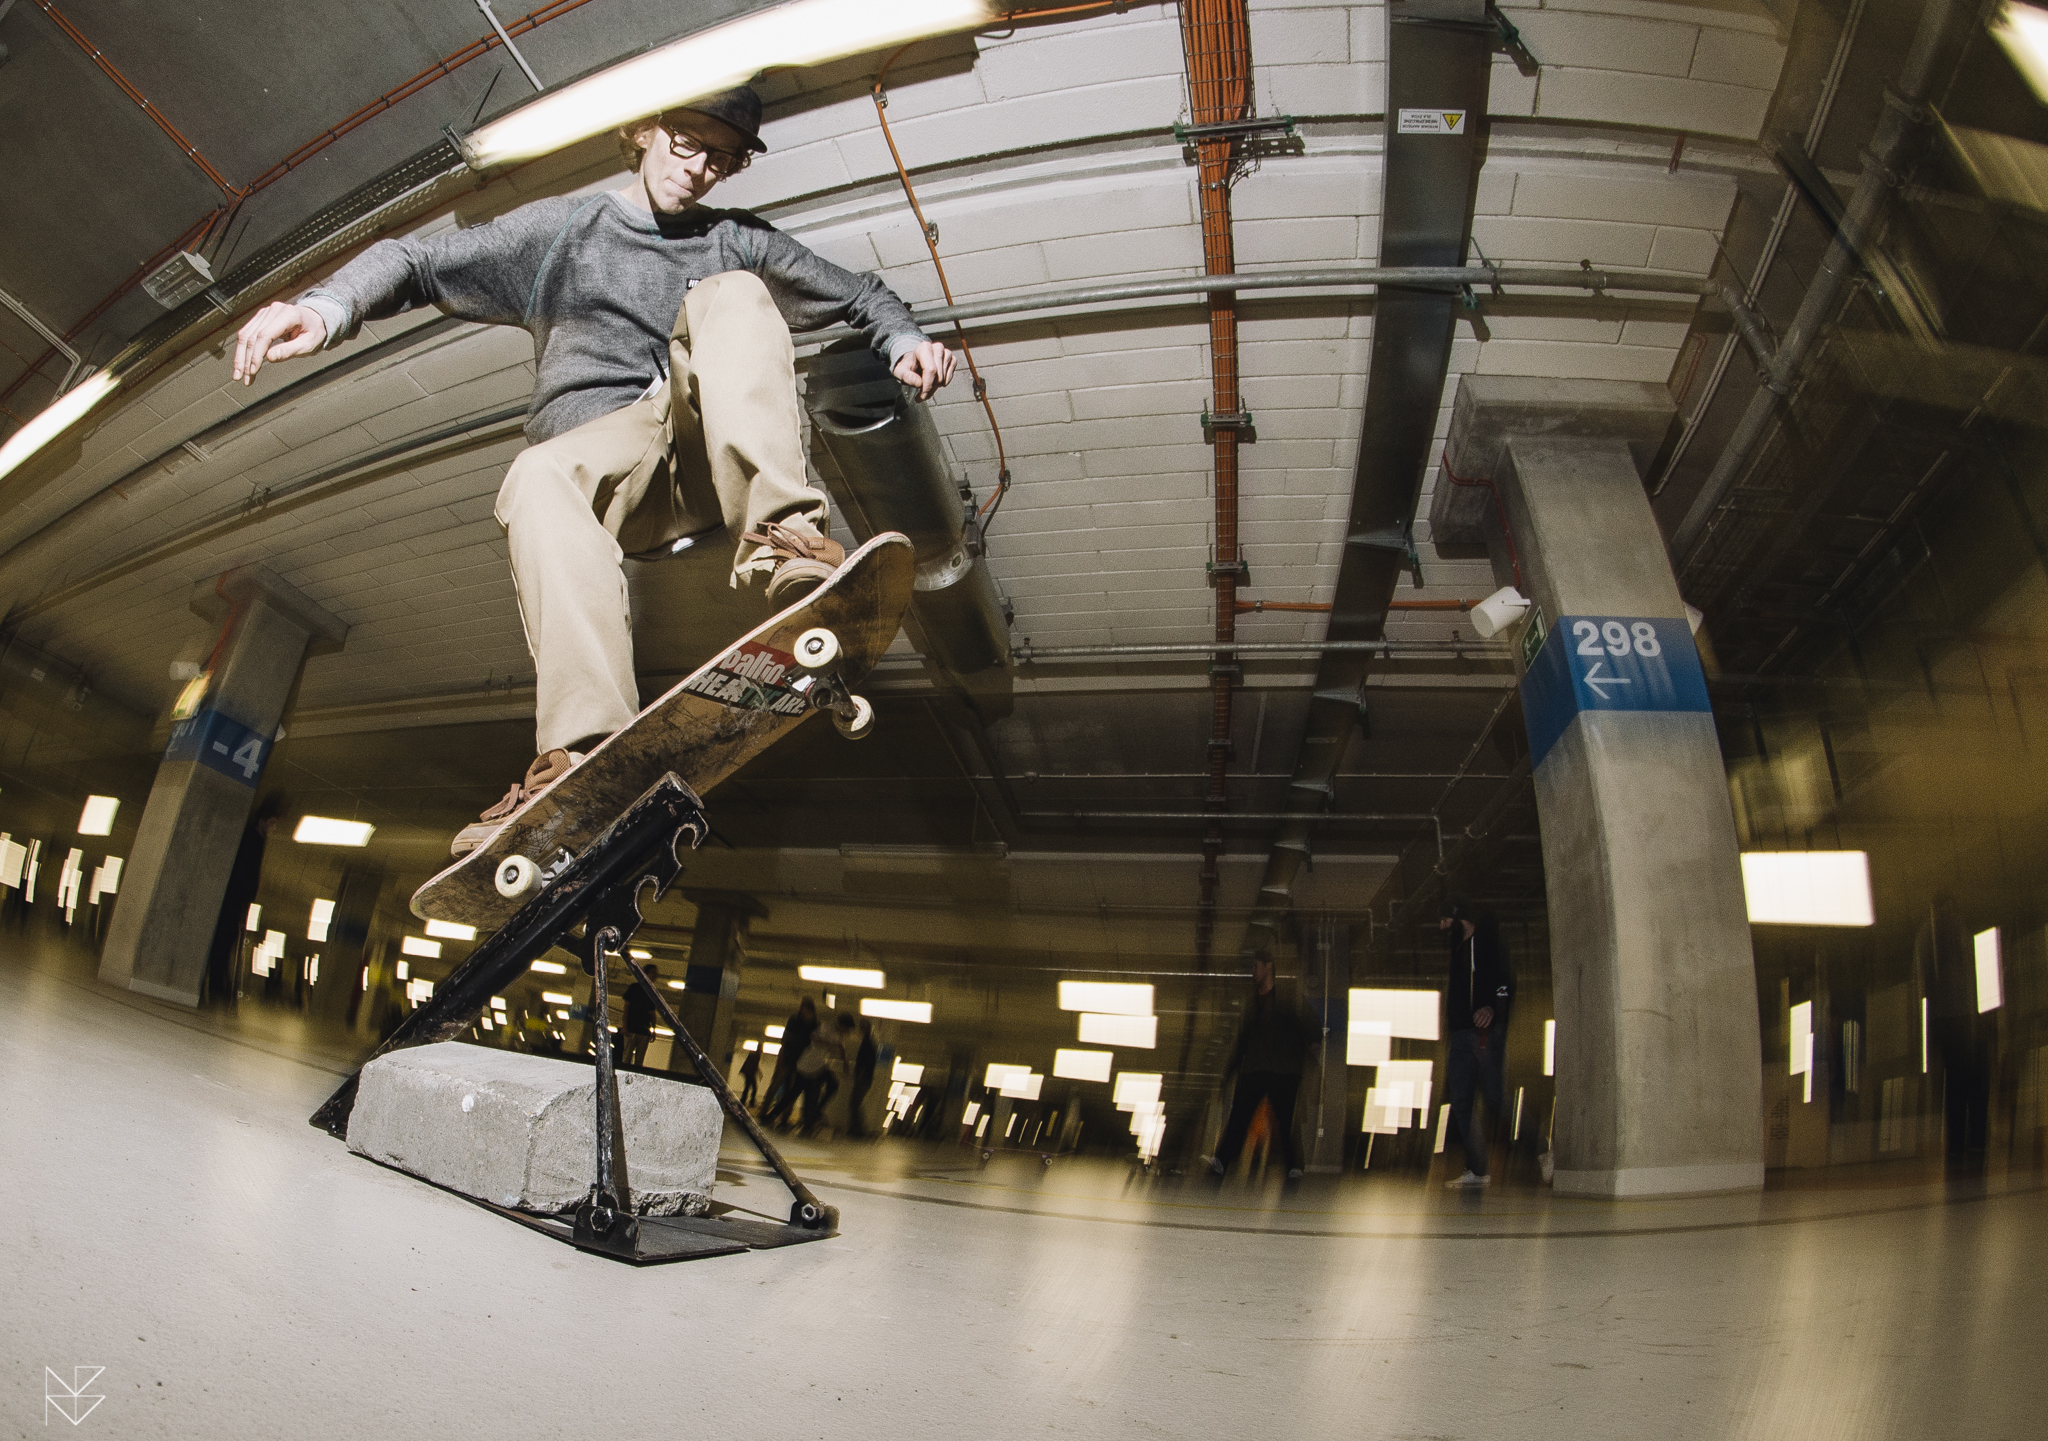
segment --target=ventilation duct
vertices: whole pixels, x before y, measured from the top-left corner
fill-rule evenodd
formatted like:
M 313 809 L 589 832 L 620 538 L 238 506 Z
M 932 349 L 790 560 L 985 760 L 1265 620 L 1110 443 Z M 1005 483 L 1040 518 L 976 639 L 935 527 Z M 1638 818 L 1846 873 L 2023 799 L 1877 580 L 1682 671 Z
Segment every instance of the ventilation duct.
M 958 679 L 1010 664 L 1009 617 L 969 520 L 972 491 L 949 478 L 929 407 L 915 401 L 870 348 L 858 340 L 837 343 L 811 361 L 806 399 L 817 436 L 840 474 L 834 497 L 861 542 L 883 531 L 899 531 L 913 542 L 917 564 L 912 610 L 927 659 Z

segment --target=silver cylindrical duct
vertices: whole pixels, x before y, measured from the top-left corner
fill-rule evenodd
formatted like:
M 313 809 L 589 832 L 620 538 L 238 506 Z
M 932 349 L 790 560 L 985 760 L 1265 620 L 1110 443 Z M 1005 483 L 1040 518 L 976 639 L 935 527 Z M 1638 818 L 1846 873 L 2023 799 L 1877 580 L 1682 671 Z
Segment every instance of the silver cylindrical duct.
M 929 407 L 917 402 L 867 345 L 854 341 L 835 346 L 815 358 L 809 367 L 807 403 L 816 431 L 843 479 L 842 509 L 862 542 L 883 531 L 899 531 L 913 542 L 917 564 L 913 610 L 929 644 L 931 659 L 956 676 L 966 676 L 1010 663 L 1008 620 L 987 562 L 973 553 L 966 523 L 972 494 L 949 478 Z

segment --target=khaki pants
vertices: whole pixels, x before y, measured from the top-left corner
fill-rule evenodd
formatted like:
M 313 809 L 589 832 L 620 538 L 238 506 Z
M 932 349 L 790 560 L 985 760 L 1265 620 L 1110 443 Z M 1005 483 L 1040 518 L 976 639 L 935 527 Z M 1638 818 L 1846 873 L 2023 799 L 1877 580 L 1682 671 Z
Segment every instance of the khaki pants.
M 514 460 L 498 495 L 494 515 L 507 532 L 512 570 L 525 633 L 537 670 L 537 752 L 617 731 L 640 710 L 632 655 L 629 602 L 622 566 L 624 555 L 663 550 L 676 540 L 723 526 L 737 544 L 733 583 L 759 578 L 773 563 L 762 547 L 739 540 L 772 519 L 808 533 L 824 534 L 828 502 L 807 483 L 790 334 L 760 278 L 742 270 L 709 277 L 690 289 L 671 334 L 669 387 L 525 451 Z

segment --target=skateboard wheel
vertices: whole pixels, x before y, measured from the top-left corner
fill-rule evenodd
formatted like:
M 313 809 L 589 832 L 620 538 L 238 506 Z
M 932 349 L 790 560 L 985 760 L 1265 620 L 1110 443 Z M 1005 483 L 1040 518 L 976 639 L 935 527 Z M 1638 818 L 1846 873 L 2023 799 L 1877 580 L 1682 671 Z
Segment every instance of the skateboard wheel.
M 825 627 L 815 627 L 800 634 L 795 643 L 794 654 L 800 668 L 809 673 L 815 674 L 825 671 L 837 663 L 841 655 L 841 646 L 835 633 Z
M 533 861 L 524 856 L 513 855 L 501 862 L 494 873 L 494 884 L 499 894 L 509 899 L 520 897 L 533 889 L 539 878 L 539 869 Z
M 850 741 L 864 738 L 872 732 L 874 725 L 874 712 L 871 703 L 864 697 L 856 695 L 850 697 L 851 716 L 843 711 L 833 711 L 833 721 L 842 736 Z

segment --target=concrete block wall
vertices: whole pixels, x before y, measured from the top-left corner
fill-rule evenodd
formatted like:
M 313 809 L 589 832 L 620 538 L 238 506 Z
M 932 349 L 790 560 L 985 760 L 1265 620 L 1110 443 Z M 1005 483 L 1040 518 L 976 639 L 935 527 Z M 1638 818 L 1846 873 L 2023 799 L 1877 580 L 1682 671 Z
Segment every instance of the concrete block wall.
M 889 79 L 889 115 L 962 301 L 1055 284 L 1185 273 L 1200 267 L 1197 197 L 1169 128 L 1186 107 L 1177 13 L 1147 4 L 1121 14 L 920 48 Z M 1208 396 L 1207 332 L 1199 305 L 1150 305 L 1124 316 L 990 323 L 974 332 L 1017 482 L 992 531 L 994 571 L 1018 606 L 1017 633 L 1041 644 L 1204 639 L 1209 629 L 1210 459 L 1197 425 Z M 1735 191 L 1725 160 L 1694 160 L 1667 172 L 1670 133 L 1753 140 L 1784 56 L 1773 21 L 1757 7 L 1622 0 L 1548 0 L 1506 8 L 1544 67 L 1533 81 L 1498 62 L 1491 109 L 1501 121 L 1479 189 L 1476 245 L 1500 263 L 1600 263 L 1707 273 Z M 176 599 L 196 576 L 262 558 L 356 628 L 346 652 L 308 665 L 305 703 L 390 694 L 529 669 L 490 502 L 515 440 L 273 513 L 43 615 L 38 644 L 92 636 L 110 686 L 167 699 L 164 661 L 211 637 Z M 305 366 L 268 368 L 252 388 L 230 386 L 220 353 L 197 352 L 105 418 L 69 472 L 0 525 L 2 547 L 122 476 L 126 502 L 110 522 L 45 555 L 0 563 L 0 598 L 45 594 L 174 528 L 409 436 L 525 400 L 532 383 L 531 343 L 521 331 L 461 327 L 282 407 L 199 456 L 179 444 L 309 373 Z M 1378 248 L 1385 16 L 1381 5 L 1252 0 L 1256 108 L 1302 120 L 1306 154 L 1268 159 L 1234 191 L 1240 269 L 1374 261 Z M 1242 540 L 1253 564 L 1252 596 L 1327 602 L 1340 555 L 1371 330 L 1371 302 L 1245 297 L 1241 389 L 1261 428 L 1242 456 Z M 718 192 L 717 203 L 754 207 L 841 265 L 877 272 L 916 305 L 940 299 L 936 277 L 895 180 L 863 78 L 848 65 L 771 81 L 766 156 Z M 1578 307 L 1553 299 L 1488 304 L 1485 339 L 1461 323 L 1438 428 L 1463 373 L 1664 380 L 1676 360 L 1690 309 L 1666 300 Z M 605 141 L 521 169 L 420 224 L 421 231 L 474 222 L 533 195 L 598 191 L 621 183 Z M 934 407 L 950 463 L 985 495 L 994 480 L 993 444 L 964 384 Z M 1476 563 L 1441 560 L 1425 545 L 1425 599 L 1468 596 L 1489 580 Z M 1247 639 L 1316 635 L 1320 616 L 1246 615 Z M 1408 613 L 1394 634 L 1445 637 L 1464 623 L 1455 613 Z M 374 324 L 334 360 L 432 321 L 418 312 Z

